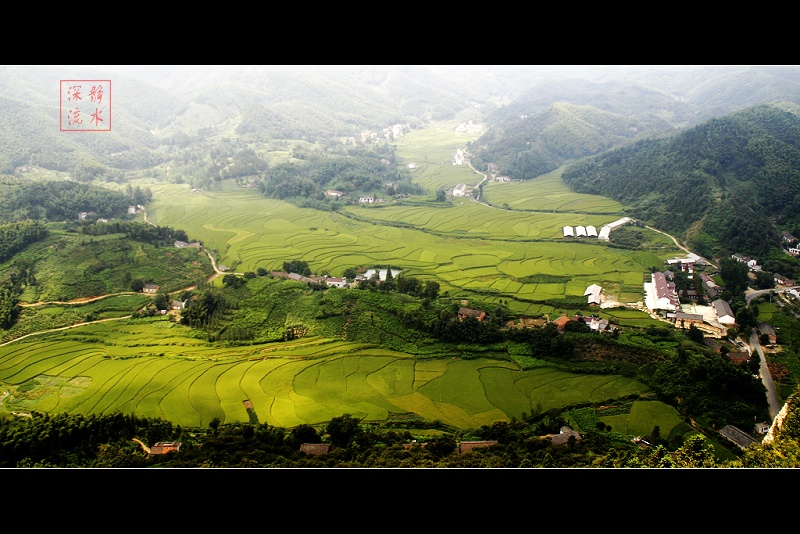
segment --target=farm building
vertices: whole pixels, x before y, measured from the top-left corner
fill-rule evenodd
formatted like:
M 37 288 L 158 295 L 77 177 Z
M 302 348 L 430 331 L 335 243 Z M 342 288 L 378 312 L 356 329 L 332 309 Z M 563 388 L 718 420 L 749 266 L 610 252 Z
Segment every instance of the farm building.
M 564 226 L 563 229 L 563 233 L 564 237 L 574 237 L 574 230 L 572 226 Z
M 586 233 L 588 237 L 598 237 L 598 233 L 596 227 L 591 225 L 587 226 L 586 227 Z
M 602 290 L 602 287 L 596 284 L 592 284 L 585 289 L 584 296 L 588 296 L 588 304 L 600 305 L 601 301 L 600 294 Z
M 746 433 L 733 425 L 726 425 L 718 431 L 724 437 L 738 446 L 739 448 L 744 449 L 750 445 L 756 443 L 756 440 Z
M 586 231 L 586 227 L 581 225 L 579 225 L 575 227 L 575 233 L 576 237 L 586 237 L 587 235 Z
M 702 324 L 704 321 L 704 316 L 701 314 L 694 314 L 682 312 L 677 312 L 673 313 L 668 313 L 666 318 L 673 320 L 676 326 L 683 328 L 688 328 L 693 324 Z
M 598 235 L 598 239 L 606 241 L 610 240 L 610 235 L 611 227 L 607 225 L 606 225 L 601 228 L 601 229 Z
M 609 226 L 612 229 L 626 224 L 633 221 L 634 220 L 628 217 L 624 217 L 622 218 L 617 220 L 611 223 L 609 223 L 605 226 Z

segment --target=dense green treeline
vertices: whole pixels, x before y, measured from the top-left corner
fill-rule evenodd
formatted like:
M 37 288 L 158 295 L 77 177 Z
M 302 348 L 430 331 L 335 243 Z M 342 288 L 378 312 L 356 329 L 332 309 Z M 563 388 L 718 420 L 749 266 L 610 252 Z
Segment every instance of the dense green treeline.
M 352 148 L 332 154 L 325 154 L 294 150 L 294 156 L 297 161 L 276 165 L 263 172 L 263 178 L 258 184 L 259 191 L 267 197 L 286 200 L 313 199 L 321 202 L 326 200 L 325 190 L 339 190 L 343 195 L 343 200 L 350 200 L 354 195 L 375 193 L 390 196 L 397 194 L 419 194 L 423 191 L 420 186 L 413 184 L 407 171 L 398 165 L 394 148 L 387 145 L 381 145 L 373 149 L 360 149 Z M 337 199 L 333 199 L 334 205 Z
M 112 234 L 123 234 L 130 239 L 155 245 L 164 244 L 171 244 L 176 240 L 188 242 L 189 238 L 184 230 L 178 230 L 168 227 L 153 225 L 147 223 L 128 221 L 110 221 L 106 222 L 78 223 L 69 224 L 66 228 L 79 230 L 82 234 L 96 236 Z
M 698 433 L 677 441 L 660 433 L 658 426 L 640 440 L 634 440 L 601 423 L 562 444 L 555 444 L 552 439 L 566 424 L 567 408 L 532 414 L 507 422 L 497 422 L 474 429 L 454 430 L 437 423 L 408 422 L 365 424 L 348 414 L 343 414 L 322 425 L 303 425 L 290 429 L 261 424 L 221 425 L 214 419 L 207 429 L 177 427 L 167 421 L 120 414 L 83 416 L 60 414 L 53 416 L 36 412 L 26 417 L 16 416 L 0 419 L 0 467 L 168 468 L 470 468 L 760 468 L 800 466 L 800 411 L 793 397 L 786 415 L 771 441 L 752 445 L 743 451 L 732 446 L 727 459 L 722 459 L 705 435 Z M 178 450 L 159 455 L 149 454 L 147 449 L 156 443 L 174 441 L 180 444 Z M 318 456 L 299 452 L 303 443 L 328 444 L 328 453 Z M 460 442 L 483 440 L 497 443 L 466 452 L 459 451 Z M 427 429 L 425 439 L 415 439 L 419 429 Z
M 7 176 L 0 178 L 0 221 L 13 222 L 27 219 L 36 220 L 61 221 L 77 219 L 80 212 L 93 212 L 96 218 L 101 217 L 106 218 L 119 217 L 125 215 L 132 199 L 122 193 L 103 187 L 91 184 L 68 181 L 29 181 Z
M 48 235 L 48 230 L 45 224 L 40 221 L 28 220 L 5 224 L 0 224 L 0 263 L 5 262 L 29 244 L 40 240 Z
M 756 256 L 766 256 L 771 248 L 780 245 L 780 230 L 798 232 L 800 226 L 800 117 L 775 105 L 762 105 L 725 117 L 715 119 L 669 138 L 644 140 L 571 165 L 561 176 L 574 191 L 605 195 L 633 206 L 631 212 L 633 216 L 670 232 L 686 236 L 699 254 L 710 257 L 718 254 L 739 252 Z

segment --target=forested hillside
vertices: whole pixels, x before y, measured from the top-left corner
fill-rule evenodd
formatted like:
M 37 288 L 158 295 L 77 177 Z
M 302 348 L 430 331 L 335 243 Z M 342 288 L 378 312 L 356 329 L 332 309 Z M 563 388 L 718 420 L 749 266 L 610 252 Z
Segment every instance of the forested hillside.
M 515 179 L 528 179 L 550 172 L 566 162 L 602 152 L 642 137 L 671 130 L 669 122 L 652 117 L 639 118 L 635 116 L 606 111 L 591 106 L 562 103 L 554 104 L 542 112 L 508 123 L 506 127 L 493 129 L 468 147 L 473 154 L 472 163 L 477 169 L 488 170 L 488 163 L 493 163 L 500 169 L 500 173 Z
M 575 191 L 605 195 L 633 206 L 632 215 L 665 230 L 684 236 L 698 253 L 712 257 L 721 253 L 743 253 L 764 257 L 771 247 L 779 246 L 780 230 L 800 231 L 800 123 L 795 106 L 761 105 L 728 116 L 715 119 L 669 138 L 644 140 L 574 164 L 564 172 L 563 179 Z

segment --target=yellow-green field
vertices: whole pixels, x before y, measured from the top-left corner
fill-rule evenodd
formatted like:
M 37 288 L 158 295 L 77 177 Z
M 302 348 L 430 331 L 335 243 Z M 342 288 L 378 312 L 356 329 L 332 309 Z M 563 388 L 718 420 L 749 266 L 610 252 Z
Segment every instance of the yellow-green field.
M 206 426 L 215 416 L 225 423 L 249 421 L 243 401 L 250 399 L 260 422 L 284 427 L 325 422 L 346 412 L 369 421 L 384 421 L 395 415 L 414 414 L 461 428 L 473 428 L 551 408 L 647 392 L 646 386 L 634 380 L 616 375 L 580 375 L 546 368 L 521 371 L 513 363 L 488 359 L 461 360 L 457 359 L 417 360 L 414 355 L 351 342 L 311 338 L 282 343 L 231 348 L 216 347 L 189 336 L 189 329 L 168 321 L 147 322 L 123 321 L 88 325 L 35 341 L 23 340 L 0 347 L 0 382 L 9 394 L 2 403 L 3 410 L 26 412 L 33 410 L 82 414 L 134 413 L 147 417 L 161 417 L 185 426 Z
M 564 222 L 573 226 L 580 224 L 594 224 L 598 229 L 606 222 L 610 222 L 619 218 L 624 206 L 618 202 L 608 198 L 595 195 L 573 193 L 566 188 L 561 180 L 562 168 L 528 181 L 504 182 L 489 181 L 484 186 L 482 199 L 491 205 L 514 210 L 526 210 L 560 212 L 568 211 L 609 214 L 613 216 L 603 218 L 604 223 L 590 222 Z

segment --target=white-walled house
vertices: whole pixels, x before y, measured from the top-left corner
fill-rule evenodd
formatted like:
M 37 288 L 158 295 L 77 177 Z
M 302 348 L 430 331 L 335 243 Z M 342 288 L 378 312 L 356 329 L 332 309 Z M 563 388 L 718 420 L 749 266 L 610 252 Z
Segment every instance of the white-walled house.
M 735 325 L 735 316 L 728 302 L 721 299 L 717 299 L 712 302 L 712 305 L 716 313 L 718 322 L 724 325 Z

